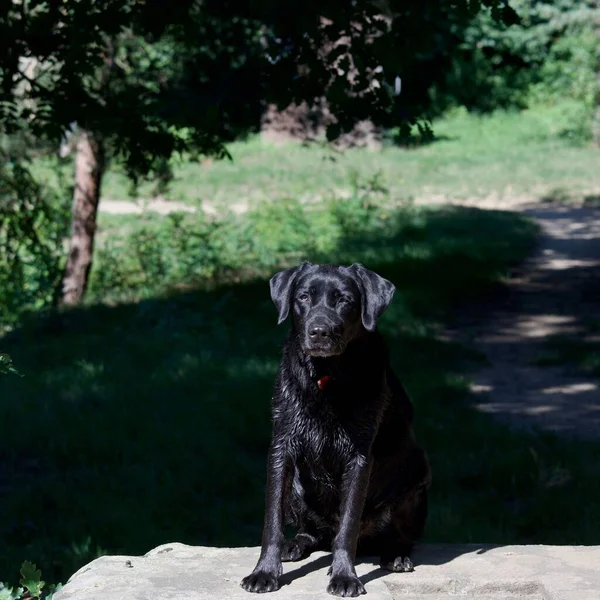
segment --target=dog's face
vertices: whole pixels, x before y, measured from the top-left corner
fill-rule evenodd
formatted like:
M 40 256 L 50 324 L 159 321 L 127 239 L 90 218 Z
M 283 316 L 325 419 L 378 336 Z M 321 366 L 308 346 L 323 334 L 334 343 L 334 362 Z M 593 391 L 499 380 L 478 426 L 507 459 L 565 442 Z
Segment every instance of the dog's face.
M 392 283 L 357 263 L 349 267 L 304 263 L 298 267 L 277 273 L 270 281 L 271 297 L 279 312 L 279 323 L 283 322 L 291 311 L 295 329 L 298 335 L 303 351 L 310 356 L 326 357 L 342 354 L 350 341 L 366 330 L 371 332 L 375 329 L 377 319 L 391 302 L 395 289 Z

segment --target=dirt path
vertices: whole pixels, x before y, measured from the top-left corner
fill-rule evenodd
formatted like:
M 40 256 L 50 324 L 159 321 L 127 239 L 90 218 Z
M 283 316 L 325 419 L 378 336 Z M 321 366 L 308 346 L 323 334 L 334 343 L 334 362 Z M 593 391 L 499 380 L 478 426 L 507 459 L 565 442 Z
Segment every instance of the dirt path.
M 468 316 L 462 315 L 451 329 L 450 336 L 485 354 L 490 364 L 472 375 L 476 407 L 520 427 L 534 427 L 580 438 L 600 439 L 600 381 L 574 366 L 543 366 L 536 363 L 547 350 L 548 339 L 566 335 L 569 339 L 599 341 L 590 331 L 590 322 L 600 320 L 600 211 L 588 208 L 550 205 L 536 205 L 522 210 L 540 223 L 543 232 L 536 252 L 506 283 L 505 291 L 489 303 L 469 308 Z

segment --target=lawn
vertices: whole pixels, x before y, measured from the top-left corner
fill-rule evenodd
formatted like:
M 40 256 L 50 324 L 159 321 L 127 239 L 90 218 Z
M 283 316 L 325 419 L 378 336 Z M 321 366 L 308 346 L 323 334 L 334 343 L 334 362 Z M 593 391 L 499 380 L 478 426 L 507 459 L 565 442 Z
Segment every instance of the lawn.
M 367 178 L 379 170 L 394 199 L 412 197 L 419 201 L 447 199 L 460 200 L 489 197 L 501 201 L 516 196 L 535 200 L 556 195 L 578 198 L 599 193 L 600 185 L 600 157 L 597 150 L 576 143 L 568 134 L 577 106 L 565 103 L 556 106 L 483 116 L 471 115 L 461 109 L 433 123 L 438 142 L 409 149 L 399 148 L 388 142 L 382 152 L 371 152 L 358 149 L 340 153 L 322 147 L 294 145 L 276 146 L 257 137 L 228 146 L 234 161 L 208 161 L 203 164 L 184 162 L 177 166 L 168 197 L 196 206 L 203 203 L 213 207 L 225 207 L 251 205 L 258 201 L 288 197 L 310 199 L 349 193 L 352 176 Z M 128 184 L 124 175 L 114 168 L 107 174 L 102 195 L 107 199 L 127 200 Z M 137 194 L 142 197 L 153 196 L 153 185 L 143 185 Z
M 234 160 L 191 162 L 185 159 L 174 163 L 174 178 L 165 197 L 196 207 L 200 205 L 219 210 L 252 206 L 259 202 L 289 197 L 304 201 L 351 193 L 353 178 L 368 179 L 378 172 L 389 189 L 391 199 L 413 198 L 419 202 L 453 200 L 494 199 L 500 207 L 514 197 L 534 201 L 546 198 L 575 199 L 598 196 L 600 185 L 600 152 L 570 132 L 578 121 L 579 103 L 565 101 L 556 105 L 509 112 L 502 111 L 489 115 L 475 115 L 459 109 L 433 122 L 436 142 L 406 148 L 394 145 L 391 139 L 386 140 L 382 152 L 357 149 L 338 153 L 318 144 L 306 146 L 298 144 L 275 145 L 257 136 L 227 146 Z M 122 169 L 113 162 L 104 178 L 102 192 L 103 200 L 130 200 L 131 186 Z M 142 183 L 134 196 L 139 199 L 148 199 L 157 195 L 156 184 Z M 55 173 L 48 162 L 38 161 L 36 171 L 45 178 L 56 183 Z M 61 171 L 65 181 L 69 180 L 72 167 L 70 158 L 66 158 Z

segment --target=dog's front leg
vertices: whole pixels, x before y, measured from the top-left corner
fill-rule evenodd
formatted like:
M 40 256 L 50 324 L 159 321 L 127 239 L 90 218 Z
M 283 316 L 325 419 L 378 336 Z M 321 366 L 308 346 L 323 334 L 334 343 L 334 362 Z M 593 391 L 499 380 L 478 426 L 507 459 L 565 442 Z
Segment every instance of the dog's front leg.
M 261 552 L 259 560 L 253 572 L 242 580 L 241 585 L 244 589 L 250 592 L 269 592 L 279 589 L 279 578 L 282 572 L 281 552 L 284 539 L 283 524 L 284 499 L 289 490 L 289 486 L 291 482 L 291 470 L 289 458 L 283 446 L 274 442 L 271 446 L 269 452 L 267 472 L 266 505 Z
M 360 524 L 372 465 L 372 461 L 364 456 L 358 455 L 347 467 L 342 478 L 342 492 L 341 496 L 339 529 L 334 539 L 332 548 L 333 560 L 329 573 L 331 577 L 327 590 L 331 594 L 341 596 L 355 596 L 366 593 L 363 584 L 357 577 L 354 565 Z

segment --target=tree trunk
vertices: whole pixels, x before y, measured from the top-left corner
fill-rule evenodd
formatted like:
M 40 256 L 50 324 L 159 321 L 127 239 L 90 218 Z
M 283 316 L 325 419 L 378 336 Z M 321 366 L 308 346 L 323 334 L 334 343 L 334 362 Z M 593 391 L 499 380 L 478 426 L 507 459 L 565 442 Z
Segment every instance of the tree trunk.
M 101 139 L 90 131 L 79 129 L 76 149 L 75 166 L 75 184 L 72 208 L 72 222 L 69 254 L 62 282 L 62 288 L 60 304 L 68 306 L 79 305 L 82 301 L 87 287 L 88 279 L 92 263 L 97 210 L 100 197 L 100 190 L 102 177 L 104 170 L 104 149 Z

